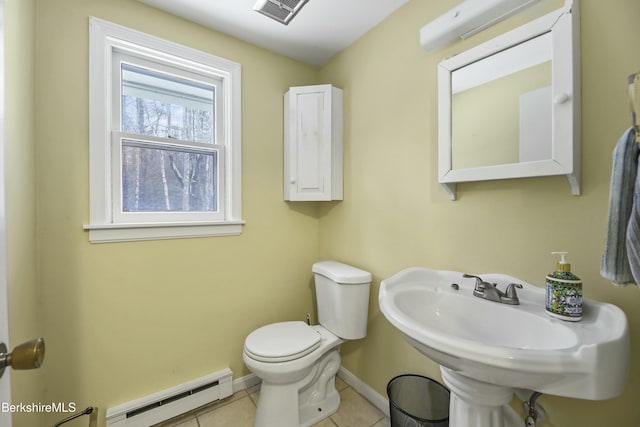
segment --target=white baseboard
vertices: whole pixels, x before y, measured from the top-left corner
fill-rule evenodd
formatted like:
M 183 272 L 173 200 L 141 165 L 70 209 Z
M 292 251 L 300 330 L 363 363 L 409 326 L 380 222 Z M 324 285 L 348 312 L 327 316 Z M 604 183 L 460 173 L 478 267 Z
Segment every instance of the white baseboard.
M 390 414 L 388 399 L 381 395 L 377 391 L 361 380 L 352 373 L 342 366 L 341 366 L 337 375 L 346 383 L 352 387 L 356 391 L 364 397 L 389 418 Z
M 252 373 L 234 380 L 232 384 L 233 390 L 234 393 L 238 391 L 246 389 L 254 386 L 260 383 L 261 381 L 259 377 Z

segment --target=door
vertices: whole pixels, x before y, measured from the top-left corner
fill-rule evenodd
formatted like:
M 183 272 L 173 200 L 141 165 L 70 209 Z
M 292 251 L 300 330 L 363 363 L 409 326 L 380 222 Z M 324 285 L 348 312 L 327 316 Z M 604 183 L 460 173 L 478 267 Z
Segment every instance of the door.
M 0 342 L 8 343 L 9 334 L 8 329 L 7 284 L 7 251 L 6 228 L 5 187 L 5 65 L 4 61 L 5 55 L 5 49 L 4 0 L 0 0 Z M 10 373 L 8 368 L 0 380 L 0 403 L 11 403 L 10 390 Z M 11 414 L 9 411 L 0 410 L 0 426 L 12 427 Z

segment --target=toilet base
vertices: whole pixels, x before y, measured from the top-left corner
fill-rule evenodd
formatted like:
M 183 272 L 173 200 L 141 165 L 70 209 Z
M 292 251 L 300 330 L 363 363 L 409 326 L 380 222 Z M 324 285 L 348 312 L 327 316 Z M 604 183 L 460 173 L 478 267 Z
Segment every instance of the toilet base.
M 340 366 L 340 357 L 338 349 L 334 348 L 323 356 L 316 362 L 309 373 L 303 379 L 292 384 L 270 384 L 267 380 L 263 380 L 260 391 L 254 427 L 308 427 L 330 416 L 338 410 L 340 403 L 340 397 L 335 387 L 335 378 Z

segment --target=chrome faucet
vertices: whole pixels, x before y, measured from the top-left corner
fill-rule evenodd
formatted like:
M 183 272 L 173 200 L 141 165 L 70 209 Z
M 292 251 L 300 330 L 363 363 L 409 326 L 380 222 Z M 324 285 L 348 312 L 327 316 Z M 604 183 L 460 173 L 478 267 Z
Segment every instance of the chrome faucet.
M 513 283 L 509 283 L 504 293 L 497 288 L 497 284 L 484 281 L 481 277 L 467 274 L 463 274 L 463 277 L 468 278 L 475 278 L 476 282 L 475 287 L 473 292 L 474 296 L 496 302 L 513 305 L 519 305 L 519 299 L 517 295 L 516 288 L 522 289 L 524 287 L 520 284 Z

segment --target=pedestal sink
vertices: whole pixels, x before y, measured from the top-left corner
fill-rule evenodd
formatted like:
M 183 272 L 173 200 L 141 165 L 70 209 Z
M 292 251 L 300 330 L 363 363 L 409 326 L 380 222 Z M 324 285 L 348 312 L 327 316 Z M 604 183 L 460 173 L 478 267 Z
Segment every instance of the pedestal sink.
M 508 404 L 516 389 L 524 389 L 561 396 L 594 400 L 608 399 L 617 395 L 623 387 L 629 362 L 629 338 L 626 315 L 616 305 L 583 299 L 583 319 L 579 322 L 567 322 L 552 318 L 545 313 L 545 290 L 513 277 L 499 274 L 479 275 L 487 282 L 496 283 L 498 288 L 504 290 L 510 282 L 524 285 L 518 292 L 520 305 L 508 305 L 479 298 L 473 295 L 475 279 L 463 277 L 463 273 L 415 267 L 404 270 L 381 282 L 378 302 L 382 313 L 405 337 L 410 344 L 423 354 L 441 365 L 443 379 L 451 391 L 450 427 L 504 427 L 503 406 Z

